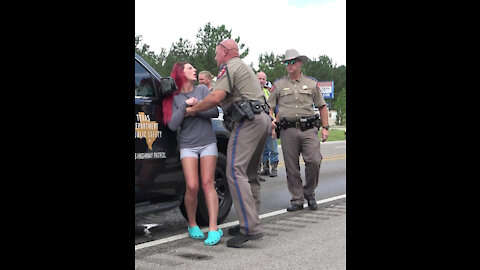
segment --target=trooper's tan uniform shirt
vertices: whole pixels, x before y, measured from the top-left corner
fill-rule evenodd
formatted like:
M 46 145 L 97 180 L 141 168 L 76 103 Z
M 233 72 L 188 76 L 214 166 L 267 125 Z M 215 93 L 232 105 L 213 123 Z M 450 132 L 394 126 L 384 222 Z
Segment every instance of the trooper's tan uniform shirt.
M 261 234 L 265 231 L 259 219 L 260 199 L 260 184 L 258 178 L 257 170 L 263 150 L 267 140 L 268 135 L 271 129 L 271 123 L 270 116 L 264 112 L 259 113 L 261 114 L 256 114 L 252 120 L 245 119 L 244 121 L 235 123 L 230 135 L 227 150 L 227 167 L 226 174 L 232 200 L 239 220 L 240 232 L 245 235 L 256 235 Z M 233 102 L 242 100 L 242 97 L 248 100 L 257 100 L 264 104 L 264 93 L 252 68 L 246 65 L 240 58 L 236 57 L 229 60 L 227 64 L 228 74 L 224 65 L 220 70 L 214 87 L 212 91 L 222 90 L 228 93 L 225 99 L 220 105 L 225 113 Z M 230 78 L 232 90 L 230 87 L 228 77 Z
M 314 127 L 303 131 L 299 128 L 293 128 L 282 129 L 281 133 L 282 149 L 286 169 L 287 179 L 287 184 L 289 191 L 292 196 L 290 203 L 303 206 L 304 199 L 315 199 L 315 189 L 318 184 L 320 166 L 322 159 L 320 151 L 320 141 L 318 137 L 318 128 Z M 326 104 L 317 81 L 301 74 L 298 80 L 293 80 L 286 76 L 275 81 L 273 85 L 273 90 L 267 101 L 272 110 L 276 105 L 278 109 L 278 119 L 286 118 L 284 119 L 291 122 L 297 122 L 303 116 L 314 117 L 313 104 L 317 107 L 322 107 Z M 305 162 L 305 185 L 303 185 L 300 172 L 299 159 L 300 152 Z
M 280 120 L 283 116 L 288 121 L 298 121 L 303 116 L 308 116 L 310 117 L 314 115 L 313 104 L 314 103 L 316 107 L 321 107 L 326 104 L 322 94 L 318 86 L 318 82 L 301 74 L 300 79 L 293 81 L 287 76 L 276 80 L 273 85 L 273 90 L 269 97 L 267 102 L 271 108 L 278 106 L 278 116 Z
M 257 79 L 255 81 L 248 78 L 257 78 L 254 72 L 252 68 L 247 66 L 240 58 L 236 57 L 229 60 L 227 64 L 228 71 L 233 89 L 230 89 L 229 82 L 225 66 L 221 69 L 217 77 L 217 80 L 212 91 L 219 89 L 223 90 L 227 92 L 227 97 L 220 105 L 225 112 L 232 102 L 241 101 L 241 95 L 248 100 L 259 100 L 264 105 L 263 91 L 260 86 Z

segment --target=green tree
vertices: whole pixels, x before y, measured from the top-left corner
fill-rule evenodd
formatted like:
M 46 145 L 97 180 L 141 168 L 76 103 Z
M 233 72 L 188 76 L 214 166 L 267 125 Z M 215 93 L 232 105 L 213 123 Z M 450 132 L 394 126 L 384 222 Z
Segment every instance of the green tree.
M 163 65 L 162 69 L 166 71 L 162 74 L 170 74 L 173 67 L 174 63 L 184 61 L 192 63 L 194 58 L 193 54 L 194 48 L 193 44 L 187 39 L 180 38 L 176 43 L 172 43 L 171 47 L 168 54 L 165 59 L 165 63 Z
M 227 30 L 224 24 L 217 27 L 213 27 L 209 21 L 203 28 L 204 29 L 200 28 L 196 36 L 197 38 L 196 44 L 193 50 L 193 58 L 191 63 L 195 66 L 198 71 L 206 70 L 211 72 L 212 74 L 216 74 L 218 70 L 217 64 L 215 60 L 215 51 L 217 43 L 223 40 L 228 39 L 232 39 L 232 30 Z M 245 58 L 248 54 L 250 48 L 246 48 L 244 43 L 240 43 L 240 37 L 233 39 L 239 44 L 239 50 L 240 58 Z M 245 48 L 244 52 L 241 51 Z
M 332 61 L 328 56 L 324 55 L 320 56 L 318 60 L 315 58 L 303 64 L 302 68 L 302 72 L 307 75 L 315 78 L 321 81 L 332 81 L 334 76 L 334 66 L 332 65 Z
M 256 72 L 260 71 L 264 71 L 267 76 L 267 80 L 273 82 L 277 79 L 283 77 L 287 75 L 287 72 L 284 66 L 280 60 L 284 59 L 284 55 L 278 55 L 276 56 L 272 53 L 269 54 L 267 53 L 264 54 L 261 54 L 258 59 L 259 59 L 259 70 Z

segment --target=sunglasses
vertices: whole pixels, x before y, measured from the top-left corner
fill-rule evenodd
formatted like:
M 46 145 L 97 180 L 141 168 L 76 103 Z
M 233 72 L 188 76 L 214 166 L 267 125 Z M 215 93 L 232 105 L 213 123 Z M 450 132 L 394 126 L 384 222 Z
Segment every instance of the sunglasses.
M 221 41 L 220 41 L 215 45 L 217 46 L 221 46 L 228 50 L 230 50 L 228 48 L 221 43 Z
M 296 63 L 296 59 L 292 59 L 294 60 L 286 61 L 283 62 L 285 66 L 289 66 L 287 65 L 291 64 L 289 65 L 294 64 Z

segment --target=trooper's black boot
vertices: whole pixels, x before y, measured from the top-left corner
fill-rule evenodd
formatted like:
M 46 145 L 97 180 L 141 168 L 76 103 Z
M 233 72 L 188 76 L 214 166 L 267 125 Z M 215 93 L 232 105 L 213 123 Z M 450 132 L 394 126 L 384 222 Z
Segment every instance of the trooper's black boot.
M 227 231 L 229 235 L 234 236 L 238 235 L 240 232 L 240 226 L 238 225 L 233 227 L 232 227 L 227 230 L 229 231 Z
M 269 175 L 270 173 L 269 165 L 269 161 L 268 160 L 265 162 L 263 162 L 263 169 L 261 173 L 259 174 L 264 175 Z
M 271 168 L 270 177 L 277 177 L 277 170 L 278 162 L 275 162 L 271 164 Z
M 288 212 L 292 212 L 296 211 L 301 210 L 304 208 L 303 205 L 304 204 L 291 204 L 287 209 Z
M 317 210 L 317 203 L 315 199 L 316 198 L 309 198 L 311 199 L 307 199 L 308 203 L 308 208 L 311 210 Z
M 239 232 L 238 234 L 231 238 L 227 240 L 227 247 L 239 248 L 240 247 L 246 242 L 250 240 L 256 240 L 260 239 L 264 237 L 264 233 L 263 232 L 255 235 L 243 235 L 243 234 Z

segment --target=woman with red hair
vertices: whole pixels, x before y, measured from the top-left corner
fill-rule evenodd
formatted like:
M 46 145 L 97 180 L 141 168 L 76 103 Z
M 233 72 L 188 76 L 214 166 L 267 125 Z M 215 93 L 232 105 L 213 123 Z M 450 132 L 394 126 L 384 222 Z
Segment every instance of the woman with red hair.
M 196 223 L 197 195 L 199 187 L 198 160 L 200 157 L 200 171 L 202 187 L 204 193 L 209 216 L 209 227 L 208 238 L 204 241 L 205 245 L 214 245 L 218 243 L 223 234 L 222 230 L 218 228 L 217 224 L 218 212 L 218 197 L 214 185 L 214 176 L 218 153 L 216 142 L 216 138 L 210 118 L 218 117 L 218 111 L 216 107 L 192 116 L 185 116 L 186 108 L 201 102 L 203 98 L 209 94 L 209 89 L 204 85 L 193 85 L 197 78 L 196 70 L 190 63 L 184 62 L 179 62 L 174 64 L 172 71 L 170 76 L 174 79 L 178 89 L 179 90 L 163 99 L 163 121 L 170 129 L 174 131 L 181 127 L 179 139 L 180 153 L 181 160 L 186 183 L 186 190 L 184 201 L 187 214 L 189 236 L 194 239 L 204 239 L 205 236 Z

